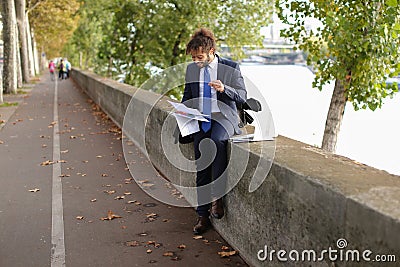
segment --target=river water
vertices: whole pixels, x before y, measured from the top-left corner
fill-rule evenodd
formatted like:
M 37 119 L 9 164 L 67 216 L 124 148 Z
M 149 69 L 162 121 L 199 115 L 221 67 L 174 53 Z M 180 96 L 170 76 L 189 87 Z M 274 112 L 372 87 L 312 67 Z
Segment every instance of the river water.
M 263 95 L 269 106 L 274 120 L 276 133 L 311 145 L 321 147 L 326 118 L 334 85 L 333 83 L 325 86 L 322 91 L 311 87 L 315 75 L 306 67 L 291 65 L 262 65 L 242 64 L 241 69 L 245 79 L 251 81 Z M 400 174 L 400 95 L 398 92 L 393 99 L 385 99 L 382 108 L 375 111 L 365 110 L 354 111 L 352 104 L 347 103 L 340 133 L 338 139 L 336 154 L 342 155 L 354 160 L 399 176 Z

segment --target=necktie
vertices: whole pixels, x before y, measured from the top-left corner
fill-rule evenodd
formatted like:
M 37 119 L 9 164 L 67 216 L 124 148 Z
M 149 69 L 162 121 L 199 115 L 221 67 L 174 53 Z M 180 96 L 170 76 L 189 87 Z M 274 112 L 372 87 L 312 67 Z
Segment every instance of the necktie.
M 211 92 L 211 88 L 208 83 L 211 81 L 209 71 L 207 65 L 204 69 L 204 81 L 203 100 L 203 114 L 207 115 L 211 115 Z M 206 117 L 210 120 L 207 122 L 202 122 L 202 123 L 201 127 L 204 132 L 208 132 L 211 128 L 211 116 Z

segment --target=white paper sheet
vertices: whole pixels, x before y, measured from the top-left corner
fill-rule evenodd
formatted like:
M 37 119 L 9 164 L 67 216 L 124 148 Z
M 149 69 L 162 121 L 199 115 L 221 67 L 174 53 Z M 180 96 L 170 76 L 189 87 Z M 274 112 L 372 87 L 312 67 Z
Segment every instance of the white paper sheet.
M 173 115 L 176 119 L 182 137 L 198 132 L 200 130 L 198 121 L 208 121 L 208 119 L 204 117 L 205 115 L 202 114 L 199 110 L 186 107 L 185 104 L 168 101 L 176 110 L 173 114 Z

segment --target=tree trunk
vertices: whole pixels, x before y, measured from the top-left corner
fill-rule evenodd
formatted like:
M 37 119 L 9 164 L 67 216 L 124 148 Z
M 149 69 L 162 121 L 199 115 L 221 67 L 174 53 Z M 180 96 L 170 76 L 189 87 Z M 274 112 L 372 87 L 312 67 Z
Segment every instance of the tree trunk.
M 0 64 L 0 104 L 4 103 L 3 102 L 3 64 Z M 2 56 L 1 54 L 0 56 Z
M 3 20 L 3 29 L 4 51 L 3 79 L 3 86 L 6 93 L 17 93 L 17 58 L 16 49 L 17 51 L 16 42 L 16 22 L 14 0 L 2 0 Z
M 3 68 L 1 63 L 0 66 L 0 104 L 2 104 L 4 102 L 3 97 L 3 79 L 2 79 L 3 77 L 2 72 L 3 74 L 2 70 Z
M 22 77 L 24 82 L 29 82 L 30 77 L 29 72 L 28 51 L 27 37 L 26 22 L 26 14 L 25 10 L 26 2 L 25 0 L 16 0 L 16 9 L 17 21 L 19 32 L 19 39 L 21 48 L 20 51 L 21 63 Z
M 110 56 L 109 60 L 107 72 L 107 77 L 112 79 L 112 72 L 113 58 L 111 57 Z
M 31 77 L 35 76 L 35 69 L 33 53 L 32 37 L 31 32 L 29 21 L 29 17 L 28 14 L 30 13 L 26 13 L 26 23 L 27 39 L 28 51 L 29 65 L 29 69 L 30 75 Z
M 345 109 L 346 101 L 347 103 L 347 98 L 345 92 L 344 82 L 337 79 L 335 83 L 334 91 L 333 92 L 329 109 L 325 126 L 324 134 L 322 144 L 322 149 L 326 151 L 334 153 L 336 149 L 337 139 L 340 129 Z
M 35 39 L 34 31 L 31 29 L 32 40 L 33 48 L 33 53 L 35 69 L 35 75 L 38 75 L 40 73 L 39 58 L 39 57 L 37 49 L 37 45 Z
M 175 66 L 178 62 L 178 57 L 181 52 L 179 48 L 181 41 L 181 39 L 185 31 L 181 31 L 183 32 L 180 32 L 174 44 L 173 50 L 172 52 L 172 56 L 170 64 L 172 64 L 169 66 Z
M 0 104 L 4 103 L 3 102 L 3 61 L 0 65 Z M 3 17 L 4 15 L 3 10 L 3 6 L 1 3 L 0 8 L 0 16 Z M 2 38 L 3 34 L 0 34 L 0 42 L 2 46 L 4 42 Z M 0 52 L 0 57 L 3 57 L 3 51 L 1 47 Z
M 17 63 L 17 88 L 22 88 L 23 86 L 23 82 L 21 64 L 20 47 L 19 39 L 19 35 L 17 23 L 15 25 L 15 30 L 16 36 L 15 40 L 16 42 L 15 47 L 16 45 Z

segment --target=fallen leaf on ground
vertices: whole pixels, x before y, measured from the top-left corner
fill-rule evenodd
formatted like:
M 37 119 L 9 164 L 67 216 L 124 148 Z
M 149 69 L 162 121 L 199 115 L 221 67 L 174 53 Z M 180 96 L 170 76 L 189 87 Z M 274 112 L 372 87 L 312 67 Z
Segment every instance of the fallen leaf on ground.
M 186 245 L 182 244 L 177 247 L 180 249 L 185 249 L 186 247 Z
M 48 160 L 44 162 L 43 162 L 39 165 L 44 166 L 55 164 L 53 163 L 55 162 Z
M 137 241 L 128 241 L 124 244 L 126 244 L 126 246 L 137 247 L 135 246 L 140 246 L 140 243 Z
M 29 192 L 37 192 L 41 190 L 37 188 L 29 190 Z
M 91 199 L 90 201 L 92 202 L 96 202 L 98 200 L 96 199 Z
M 131 195 L 133 193 L 129 192 L 125 192 L 124 195 Z
M 67 163 L 67 161 L 65 160 L 59 160 L 56 162 L 61 163 Z
M 123 218 L 120 216 L 115 214 L 110 210 L 109 209 L 107 217 L 100 218 L 100 220 L 112 220 L 116 218 Z
M 143 187 L 150 187 L 154 185 L 155 184 L 149 183 L 144 183 L 140 185 Z
M 222 257 L 229 257 L 234 255 L 238 252 L 234 251 L 221 251 L 223 252 L 218 252 L 218 254 Z
M 108 174 L 104 173 L 100 176 L 104 177 L 108 177 Z
M 69 150 L 63 150 L 65 151 L 60 151 L 60 153 L 64 154 L 69 152 Z
M 125 196 L 118 196 L 113 199 L 117 200 L 120 200 L 125 198 Z
M 76 219 L 79 220 L 83 220 L 84 218 L 84 216 L 76 216 Z
M 97 156 L 95 157 L 97 158 L 102 158 L 104 156 L 99 155 Z
M 150 253 L 152 253 L 152 251 L 153 250 L 149 249 L 145 252 L 149 254 Z
M 117 192 L 114 190 L 105 190 L 104 192 L 108 194 L 113 194 Z
M 172 252 L 165 252 L 163 255 L 163 256 L 170 257 L 174 256 L 174 253 Z
M 224 250 L 229 250 L 229 247 L 225 246 L 222 246 L 221 249 Z
M 70 175 L 68 174 L 62 174 L 58 177 L 70 177 Z
M 198 240 L 203 238 L 203 236 L 199 235 L 195 236 L 194 235 L 193 239 Z
M 155 242 L 157 241 L 147 241 L 147 244 L 150 245 L 154 245 L 155 248 L 159 248 L 161 245 L 162 244 Z

